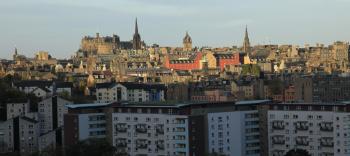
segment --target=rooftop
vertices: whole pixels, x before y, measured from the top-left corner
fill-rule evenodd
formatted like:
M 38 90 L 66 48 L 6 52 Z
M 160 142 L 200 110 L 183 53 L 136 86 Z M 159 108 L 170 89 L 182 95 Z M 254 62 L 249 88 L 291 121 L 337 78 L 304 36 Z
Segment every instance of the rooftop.
M 78 108 L 86 108 L 101 107 L 105 107 L 111 104 L 112 103 L 92 103 L 90 104 L 74 104 L 66 105 L 67 108 L 75 109 Z
M 248 100 L 244 101 L 238 101 L 234 104 L 239 105 L 248 105 L 261 104 L 265 104 L 269 102 L 271 102 L 271 100 Z

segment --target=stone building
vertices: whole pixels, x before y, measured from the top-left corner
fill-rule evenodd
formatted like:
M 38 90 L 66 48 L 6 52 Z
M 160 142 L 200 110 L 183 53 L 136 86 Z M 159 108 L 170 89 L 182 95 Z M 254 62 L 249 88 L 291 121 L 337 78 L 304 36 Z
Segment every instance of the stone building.
M 332 45 L 330 47 L 333 58 L 334 59 L 337 61 L 348 61 L 349 59 L 349 43 L 341 42 L 342 41 L 338 41 L 336 42 Z
M 115 52 L 119 47 L 120 41 L 119 36 L 115 35 L 111 36 L 113 37 L 108 36 L 104 37 L 101 37 L 99 33 L 96 33 L 96 37 L 85 36 L 82 40 L 80 50 L 88 55 L 99 54 L 109 54 Z

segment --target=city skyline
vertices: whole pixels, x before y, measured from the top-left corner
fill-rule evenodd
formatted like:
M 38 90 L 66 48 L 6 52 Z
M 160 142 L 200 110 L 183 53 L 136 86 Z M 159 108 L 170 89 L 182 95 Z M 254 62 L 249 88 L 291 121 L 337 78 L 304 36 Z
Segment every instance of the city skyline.
M 225 5 L 207 1 L 200 3 L 196 1 L 171 1 L 165 2 L 154 0 L 150 4 L 143 1 L 129 1 L 121 0 L 116 2 L 108 0 L 100 4 L 91 0 L 85 3 L 65 1 L 47 2 L 40 0 L 33 0 L 29 2 L 16 1 L 7 2 L 0 6 L 0 16 L 4 22 L 0 27 L 0 33 L 4 35 L 0 40 L 0 58 L 11 58 L 14 48 L 18 48 L 19 53 L 31 57 L 39 50 L 49 51 L 51 55 L 57 58 L 68 58 L 79 49 L 79 43 L 82 37 L 88 35 L 93 36 L 97 31 L 103 36 L 118 34 L 122 40 L 132 40 L 135 17 L 138 18 L 140 34 L 145 42 L 149 45 L 155 43 L 165 46 L 181 46 L 186 30 L 192 36 L 194 46 L 208 46 L 219 47 L 236 45 L 242 46 L 245 28 L 247 24 L 252 45 L 261 44 L 297 44 L 302 46 L 306 43 L 313 45 L 317 43 L 330 44 L 336 40 L 349 41 L 350 32 L 346 31 L 350 24 L 345 19 L 348 12 L 346 6 L 350 1 L 346 0 L 329 1 L 323 0 L 321 4 L 314 0 L 306 2 L 301 5 L 301 0 L 282 2 L 272 0 L 261 2 L 257 1 L 247 2 L 225 2 Z M 324 9 L 329 10 L 324 13 Z M 42 8 L 37 9 L 38 5 Z

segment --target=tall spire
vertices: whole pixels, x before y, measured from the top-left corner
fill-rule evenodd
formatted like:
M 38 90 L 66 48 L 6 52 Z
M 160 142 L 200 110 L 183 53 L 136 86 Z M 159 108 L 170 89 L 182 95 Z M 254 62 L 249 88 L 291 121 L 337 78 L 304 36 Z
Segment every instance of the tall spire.
M 248 32 L 247 26 L 246 24 L 245 35 L 245 39 L 248 39 L 249 41 Z
M 16 59 L 18 55 L 18 52 L 16 46 L 15 49 L 13 56 L 13 60 L 17 60 Z
M 135 24 L 135 34 L 138 34 L 138 28 L 137 19 L 136 17 Z
M 250 52 L 250 43 L 248 33 L 247 25 L 246 24 L 245 35 L 243 45 L 243 46 L 242 50 L 246 53 Z
M 142 43 L 140 35 L 138 31 L 138 28 L 137 19 L 136 17 L 135 24 L 135 32 L 133 36 L 133 49 L 138 50 L 140 50 L 142 47 L 141 43 L 142 45 Z

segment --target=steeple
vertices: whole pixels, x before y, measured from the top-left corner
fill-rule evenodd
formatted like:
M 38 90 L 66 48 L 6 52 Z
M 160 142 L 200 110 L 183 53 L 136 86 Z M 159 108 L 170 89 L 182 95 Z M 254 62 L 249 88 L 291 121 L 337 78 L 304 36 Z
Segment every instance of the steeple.
M 18 55 L 18 52 L 16 47 L 13 55 L 13 60 L 17 60 L 16 59 Z
M 136 17 L 135 24 L 135 34 L 138 34 L 138 28 L 137 19 Z
M 142 43 L 140 35 L 138 31 L 138 28 L 137 19 L 136 17 L 135 24 L 135 32 L 133 36 L 133 49 L 138 50 L 142 49 L 141 48 L 141 41 Z
M 245 35 L 243 45 L 243 49 L 242 47 L 243 52 L 248 53 L 250 52 L 250 43 L 248 33 L 247 25 L 246 24 Z

